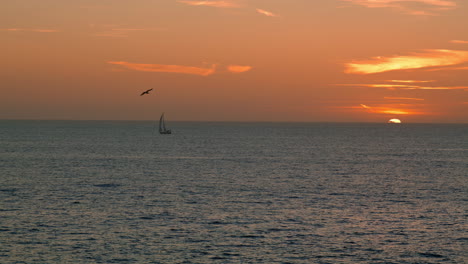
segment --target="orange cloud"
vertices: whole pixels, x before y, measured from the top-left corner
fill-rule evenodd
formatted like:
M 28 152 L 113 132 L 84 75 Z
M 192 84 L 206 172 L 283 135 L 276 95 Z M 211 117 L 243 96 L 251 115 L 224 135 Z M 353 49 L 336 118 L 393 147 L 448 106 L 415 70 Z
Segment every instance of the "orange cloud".
M 422 101 L 426 99 L 416 98 L 400 97 L 384 97 L 384 99 L 391 100 L 411 100 Z
M 450 43 L 461 44 L 468 44 L 468 41 L 460 40 L 453 40 L 449 42 L 452 42 Z
M 468 86 L 425 86 L 415 85 L 393 84 L 342 84 L 339 86 L 346 86 L 361 87 L 380 88 L 384 88 L 392 90 L 398 89 L 409 90 L 467 90 Z
M 129 33 L 132 32 L 154 31 L 161 31 L 165 29 L 157 28 L 111 28 L 98 33 L 94 34 L 94 36 L 107 37 L 129 37 Z
M 216 64 L 214 64 L 209 68 L 204 68 L 187 66 L 175 65 L 151 64 L 140 64 L 121 61 L 109 61 L 108 64 L 119 65 L 129 69 L 137 71 L 152 72 L 180 73 L 185 74 L 190 74 L 194 75 L 207 76 L 215 73 Z
M 436 82 L 433 80 L 387 80 L 387 82 L 400 83 L 423 83 Z
M 272 12 L 261 9 L 256 9 L 257 13 L 262 14 L 266 16 L 273 17 L 280 17 L 276 14 L 272 13 Z
M 252 69 L 252 67 L 250 66 L 233 65 L 229 65 L 227 68 L 228 71 L 234 73 L 240 73 L 248 71 Z
M 425 71 L 453 71 L 464 70 L 468 70 L 468 66 L 462 66 L 460 67 L 448 67 L 440 68 L 428 69 Z
M 345 64 L 346 68 L 345 72 L 352 74 L 369 74 L 385 72 L 389 71 L 402 70 L 417 69 L 431 67 L 451 66 L 468 62 L 468 51 L 448 50 L 440 49 L 438 50 L 427 50 L 424 52 L 406 56 L 380 57 L 376 57 L 371 60 L 361 61 L 357 61 Z
M 436 87 L 414 86 L 410 86 L 401 89 L 410 90 L 464 90 L 468 91 L 468 86 L 440 86 Z
M 441 7 L 455 7 L 456 5 L 457 4 L 453 1 L 449 0 L 341 0 L 343 1 L 352 2 L 356 4 L 361 5 L 372 8 L 385 7 L 392 7 L 400 5 L 406 2 L 406 3 L 411 2 L 417 2 L 429 5 Z
M 53 29 L 36 29 L 18 28 L 11 28 L 7 29 L 0 29 L 2 31 L 20 32 L 21 31 L 31 32 L 48 33 L 60 32 L 59 30 Z
M 398 88 L 419 87 L 418 86 L 414 86 L 399 84 L 339 84 L 339 86 L 344 86 L 361 87 L 380 88 L 384 88 L 392 90 L 394 90 Z
M 236 8 L 240 7 L 238 4 L 232 1 L 213 0 L 209 1 L 204 1 L 186 0 L 179 0 L 178 2 L 193 6 L 205 6 L 223 8 Z
M 394 8 L 399 10 L 405 13 L 413 15 L 434 15 L 436 11 L 447 10 L 455 8 L 457 5 L 455 1 L 451 0 L 341 0 L 344 1 L 349 2 L 370 8 Z M 419 3 L 421 7 L 418 9 L 414 9 L 414 3 Z

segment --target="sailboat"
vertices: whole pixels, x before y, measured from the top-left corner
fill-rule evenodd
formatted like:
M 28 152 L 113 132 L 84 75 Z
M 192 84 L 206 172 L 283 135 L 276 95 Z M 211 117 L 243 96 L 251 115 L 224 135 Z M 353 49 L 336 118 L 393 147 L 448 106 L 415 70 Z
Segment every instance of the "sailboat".
M 163 112 L 160 118 L 159 127 L 159 133 L 162 134 L 171 134 L 171 130 L 170 129 L 166 129 L 164 117 L 164 112 Z

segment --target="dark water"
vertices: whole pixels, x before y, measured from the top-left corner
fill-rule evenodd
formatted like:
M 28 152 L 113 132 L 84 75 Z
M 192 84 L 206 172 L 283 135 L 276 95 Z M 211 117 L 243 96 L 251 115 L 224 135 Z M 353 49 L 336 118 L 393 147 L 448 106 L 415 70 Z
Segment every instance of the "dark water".
M 169 123 L 174 135 L 152 134 L 153 124 L 149 122 L 0 121 L 0 263 L 466 263 L 468 247 L 467 221 L 468 125 L 350 124 L 317 124 Z

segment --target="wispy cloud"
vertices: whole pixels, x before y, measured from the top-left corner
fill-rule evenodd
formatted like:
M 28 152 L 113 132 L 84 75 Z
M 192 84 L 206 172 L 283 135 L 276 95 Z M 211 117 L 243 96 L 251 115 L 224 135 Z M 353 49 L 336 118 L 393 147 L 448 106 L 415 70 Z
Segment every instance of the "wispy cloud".
M 92 10 L 96 10 L 107 9 L 111 8 L 111 5 L 82 5 L 84 6 L 80 6 L 80 8 L 85 9 Z
M 424 101 L 425 99 L 420 98 L 416 98 L 400 97 L 384 97 L 384 99 L 389 100 L 411 100 L 420 101 Z
M 439 50 L 426 50 L 423 52 L 405 56 L 381 57 L 375 57 L 371 60 L 357 61 L 345 64 L 346 68 L 345 72 L 352 74 L 369 74 L 385 72 L 389 71 L 417 69 L 423 68 L 434 67 L 451 66 L 468 62 L 468 51 L 437 49 Z
M 107 64 L 117 65 L 127 69 L 138 71 L 149 72 L 179 73 L 184 74 L 189 74 L 203 76 L 208 76 L 216 73 L 217 69 L 219 65 L 215 64 L 212 64 L 208 67 L 199 67 L 179 65 L 153 64 L 148 64 L 134 63 L 122 61 L 108 61 Z M 234 65 L 229 65 L 224 69 L 231 73 L 241 73 L 246 72 L 251 70 L 253 68 L 250 66 Z M 121 71 L 121 69 L 112 69 L 114 70 Z
M 461 71 L 468 70 L 468 66 L 461 66 L 457 67 L 448 67 L 438 68 L 426 69 L 426 71 Z
M 131 32 L 135 32 L 154 31 L 161 31 L 164 29 L 158 28 L 109 28 L 95 34 L 94 33 L 95 36 L 104 37 L 129 37 Z
M 23 28 L 10 28 L 6 29 L 0 29 L 0 31 L 18 32 L 32 32 L 45 33 L 49 33 L 60 32 L 60 30 L 52 29 L 41 29 Z
M 280 16 L 276 14 L 269 11 L 268 11 L 262 9 L 258 9 L 257 7 L 256 12 L 258 13 L 266 16 L 273 17 L 278 17 Z
M 401 89 L 410 90 L 463 90 L 468 91 L 468 86 L 436 86 L 432 87 L 426 86 L 409 86 L 405 88 L 401 88 Z
M 392 7 L 401 5 L 407 3 L 420 3 L 432 6 L 448 8 L 455 7 L 458 5 L 452 0 L 341 0 L 344 1 L 351 2 L 357 4 L 372 8 L 387 7 Z
M 245 1 L 239 0 L 178 0 L 177 2 L 188 5 L 195 6 L 204 6 L 220 8 L 250 8 L 247 4 L 243 3 Z M 259 14 L 271 17 L 279 17 L 279 15 L 269 11 L 263 9 L 255 8 L 256 12 Z
M 387 82 L 398 83 L 426 83 L 435 82 L 435 80 L 387 80 Z
M 228 71 L 234 73 L 241 73 L 246 72 L 251 70 L 253 68 L 250 66 L 232 65 L 229 65 L 227 68 Z
M 150 72 L 155 72 L 176 73 L 187 74 L 203 76 L 208 76 L 214 74 L 216 70 L 216 65 L 212 63 L 211 67 L 207 68 L 189 66 L 175 65 L 153 64 L 147 64 L 133 63 L 122 61 L 108 61 L 109 64 L 117 65 L 133 70 L 137 71 Z
M 468 44 L 468 41 L 462 40 L 452 40 L 449 42 L 453 43 L 458 44 Z
M 204 1 L 188 0 L 180 0 L 177 2 L 193 6 L 205 6 L 223 8 L 239 8 L 240 6 L 237 2 L 233 1 L 221 0 L 215 0 L 207 1 L 209 0 Z
M 412 86 L 405 85 L 399 84 L 339 84 L 339 86 L 346 86 L 357 87 L 361 87 L 380 88 L 384 88 L 392 90 L 396 90 L 394 89 L 399 88 L 414 87 Z
M 405 13 L 413 15 L 436 15 L 439 11 L 449 10 L 457 7 L 456 1 L 451 0 L 341 0 L 346 2 L 350 2 L 354 4 L 364 6 L 370 8 L 393 8 Z
M 404 90 L 468 90 L 468 86 L 427 86 L 415 85 L 393 84 L 342 84 L 340 86 L 364 87 L 375 88 L 383 88 L 391 90 L 395 90 L 399 89 Z

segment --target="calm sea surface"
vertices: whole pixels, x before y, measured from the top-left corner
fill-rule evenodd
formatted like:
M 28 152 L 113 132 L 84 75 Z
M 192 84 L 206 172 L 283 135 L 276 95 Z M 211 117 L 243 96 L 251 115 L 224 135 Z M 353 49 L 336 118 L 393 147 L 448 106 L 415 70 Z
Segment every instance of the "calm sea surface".
M 468 256 L 468 125 L 253 123 L 169 123 L 173 135 L 154 134 L 154 122 L 57 121 L 0 121 L 0 263 L 467 263 Z

